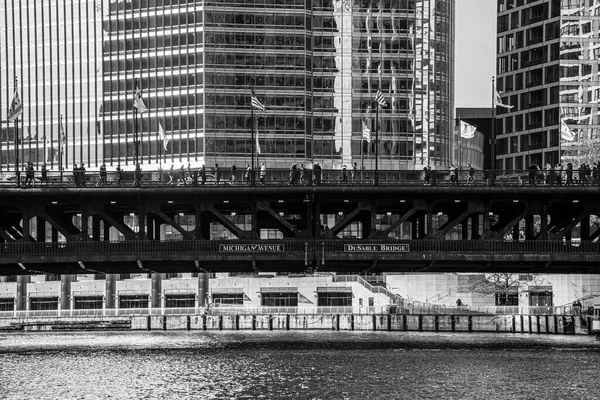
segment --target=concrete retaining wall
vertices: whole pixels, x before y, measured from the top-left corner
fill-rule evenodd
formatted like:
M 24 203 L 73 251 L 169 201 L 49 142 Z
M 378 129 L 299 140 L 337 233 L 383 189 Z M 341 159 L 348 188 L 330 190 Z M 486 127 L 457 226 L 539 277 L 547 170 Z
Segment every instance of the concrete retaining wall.
M 0 319 L 0 330 L 16 330 L 37 331 L 54 330 L 69 330 L 69 325 L 73 325 L 73 330 L 80 329 L 83 323 L 89 324 L 89 330 L 102 329 L 110 329 L 112 323 L 119 329 L 128 328 L 124 321 L 130 321 L 130 330 L 261 330 L 329 330 L 360 331 L 413 331 L 436 332 L 496 332 L 538 334 L 572 334 L 589 335 L 591 322 L 588 318 L 576 316 L 534 315 L 411 315 L 392 314 L 362 315 L 342 314 L 300 315 L 273 314 L 275 315 L 188 315 L 145 316 L 89 318 L 83 317 L 45 318 L 14 318 Z

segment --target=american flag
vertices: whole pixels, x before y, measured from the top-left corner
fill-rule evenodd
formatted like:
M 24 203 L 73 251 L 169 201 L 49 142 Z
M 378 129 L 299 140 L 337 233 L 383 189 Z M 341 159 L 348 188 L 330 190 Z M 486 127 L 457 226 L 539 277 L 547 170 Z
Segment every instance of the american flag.
M 380 106 L 385 107 L 387 106 L 387 103 L 384 97 L 382 92 L 379 90 L 378 90 L 375 97 L 375 100 Z
M 259 101 L 255 94 L 254 89 L 252 89 L 251 104 L 253 108 L 262 111 L 266 111 L 266 107 Z

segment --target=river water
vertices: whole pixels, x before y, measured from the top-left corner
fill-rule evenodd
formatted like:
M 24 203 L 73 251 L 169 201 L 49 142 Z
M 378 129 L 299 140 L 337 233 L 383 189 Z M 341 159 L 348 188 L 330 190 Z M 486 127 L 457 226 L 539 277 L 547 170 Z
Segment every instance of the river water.
M 315 331 L 263 332 L 259 331 L 221 332 L 153 332 L 0 333 L 0 398 L 5 399 L 430 399 L 600 399 L 600 344 L 591 336 L 420 333 L 416 332 L 345 332 Z

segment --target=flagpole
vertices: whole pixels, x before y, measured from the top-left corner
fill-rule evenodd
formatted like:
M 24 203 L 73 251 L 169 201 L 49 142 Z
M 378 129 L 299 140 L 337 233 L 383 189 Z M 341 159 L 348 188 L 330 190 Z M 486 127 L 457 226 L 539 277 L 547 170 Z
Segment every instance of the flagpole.
M 19 142 L 18 123 L 18 116 L 15 120 L 15 146 L 16 152 L 15 161 L 16 181 L 18 187 L 20 187 L 20 182 L 19 161 L 19 145 L 18 147 Z
M 58 137 L 59 142 L 58 151 L 58 168 L 60 173 L 61 181 L 62 182 L 63 173 L 62 168 L 62 156 L 63 150 L 62 152 L 63 141 L 64 139 L 62 130 L 64 129 L 63 126 L 63 116 L 64 115 L 60 114 L 60 123 Z
M 462 169 L 462 132 L 460 128 L 461 128 L 461 114 L 459 114 L 456 123 L 457 124 L 459 128 L 458 143 L 458 158 L 459 168 Z
M 255 128 L 254 127 L 255 122 L 254 119 L 254 114 L 253 110 L 254 108 L 251 101 L 250 109 L 251 107 L 251 171 L 252 175 L 251 182 L 253 186 L 255 183 L 255 165 L 254 160 L 255 148 L 255 144 L 254 139 L 255 141 L 254 132 Z M 251 90 L 253 96 L 254 94 L 253 87 L 251 87 Z
M 15 153 L 16 153 L 15 158 L 15 162 L 16 182 L 18 187 L 20 187 L 20 182 L 19 161 L 19 148 L 18 143 L 19 145 L 18 120 L 18 116 L 15 120 Z M 15 77 L 15 91 L 19 90 L 18 89 L 18 79 L 19 78 Z
M 161 147 L 160 133 L 158 133 L 157 136 L 158 136 L 157 143 L 158 147 L 159 163 L 159 170 L 161 175 L 162 175 L 162 146 L 164 146 L 164 140 L 162 140 L 162 145 Z M 161 180 L 162 176 L 160 176 L 160 179 L 158 180 Z
M 495 93 L 495 77 L 492 77 L 492 95 L 491 93 L 492 101 L 492 115 L 491 138 L 491 144 L 490 148 L 491 156 L 491 161 L 490 168 L 491 170 L 490 181 L 493 186 L 495 178 L 495 153 L 496 137 L 495 128 L 496 128 L 495 124 L 496 118 Z
M 375 186 L 378 186 L 378 150 L 379 146 L 378 129 L 378 125 L 379 103 L 376 99 L 376 111 L 375 132 L 375 173 L 374 182 Z

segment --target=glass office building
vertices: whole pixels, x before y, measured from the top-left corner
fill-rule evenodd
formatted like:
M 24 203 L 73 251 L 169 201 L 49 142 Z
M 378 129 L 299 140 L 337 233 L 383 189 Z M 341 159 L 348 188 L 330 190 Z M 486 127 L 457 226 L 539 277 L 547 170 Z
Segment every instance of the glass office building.
M 533 164 L 543 166 L 547 163 L 554 165 L 560 161 L 571 161 L 566 157 L 572 148 L 599 141 L 600 116 L 598 106 L 600 98 L 600 0 L 498 0 L 498 24 L 497 89 L 502 93 L 503 103 L 513 105 L 511 110 L 500 109 L 496 120 L 497 144 L 496 168 L 515 169 L 526 169 Z M 576 137 L 573 141 L 561 140 L 561 121 L 565 122 Z
M 368 169 L 374 168 L 376 143 L 363 140 L 364 125 L 379 136 L 378 156 L 380 169 L 418 169 L 427 164 L 445 166 L 449 163 L 452 127 L 454 72 L 454 0 L 94 0 L 56 0 L 40 2 L 29 0 L 9 0 L 0 6 L 0 116 L 0 166 L 7 171 L 15 166 L 15 126 L 5 120 L 16 78 L 25 109 L 19 124 L 21 162 L 46 163 L 54 169 L 82 162 L 94 169 L 103 164 L 133 169 L 136 140 L 143 169 L 187 165 L 228 166 L 235 163 L 242 168 L 251 161 L 253 129 L 258 139 L 258 163 L 266 161 L 268 167 L 289 167 L 291 163 L 338 168 L 355 162 Z M 136 81 L 149 112 L 134 115 L 133 98 Z M 267 111 L 250 110 L 251 87 Z M 382 90 L 388 106 L 376 109 L 373 99 L 378 90 Z M 66 140 L 61 147 L 61 117 Z

